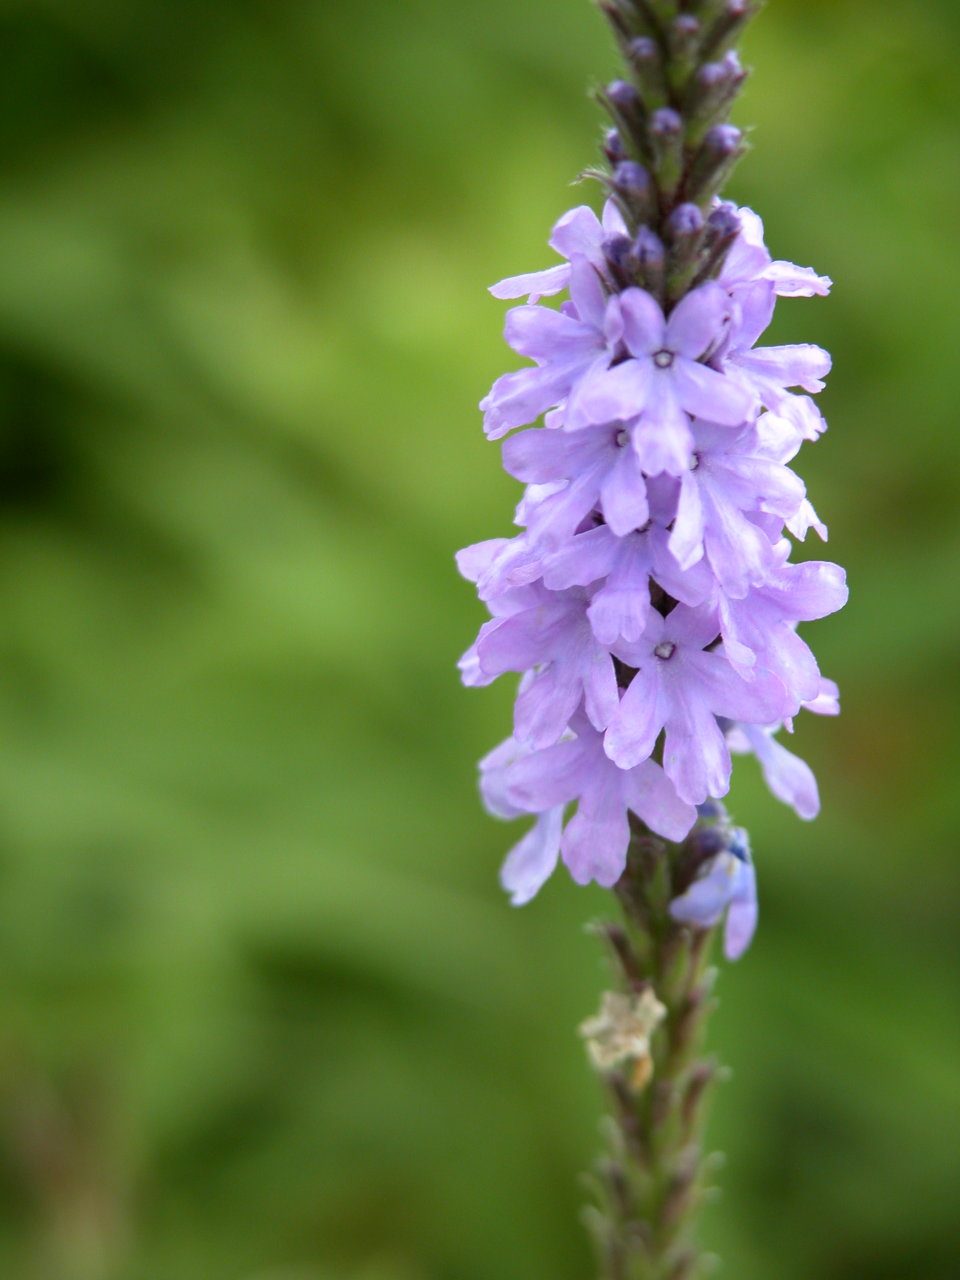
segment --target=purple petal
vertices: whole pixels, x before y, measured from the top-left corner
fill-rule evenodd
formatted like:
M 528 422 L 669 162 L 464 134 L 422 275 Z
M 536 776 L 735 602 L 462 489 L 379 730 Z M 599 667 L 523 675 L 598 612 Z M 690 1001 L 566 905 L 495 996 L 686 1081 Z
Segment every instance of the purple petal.
M 505 374 L 498 378 L 480 405 L 485 414 L 484 430 L 489 440 L 498 439 L 514 428 L 528 425 L 566 396 L 577 370 L 564 367 L 558 368 L 529 368 Z
M 826 296 L 832 287 L 832 280 L 826 276 L 819 276 L 812 268 L 799 266 L 780 260 L 771 263 L 763 272 L 764 278 L 773 282 L 778 296 L 795 297 Z
M 676 476 L 681 475 L 688 469 L 693 448 L 693 437 L 688 416 L 678 404 L 671 378 L 648 363 L 650 374 L 646 405 L 640 423 L 632 430 L 632 443 L 641 467 L 649 477 L 665 473 Z
M 665 720 L 665 715 L 659 681 L 652 672 L 642 670 L 637 672 L 620 701 L 619 706 L 607 729 L 604 744 L 605 753 L 621 769 L 632 769 L 649 757 Z
M 623 873 L 630 836 L 629 823 L 616 769 L 608 769 L 597 776 L 597 783 L 582 797 L 576 814 L 567 825 L 562 842 L 562 857 L 576 883 L 585 884 L 595 880 L 604 887 L 612 887 Z
M 595 646 L 591 651 L 587 664 L 581 671 L 584 699 L 584 706 L 591 724 L 598 730 L 604 730 L 619 709 L 619 694 L 615 668 L 609 652 L 600 646 Z
M 793 754 L 762 729 L 751 725 L 741 725 L 742 729 L 759 761 L 769 789 L 776 797 L 793 808 L 802 819 L 811 820 L 817 816 L 820 805 L 817 783 L 812 771 L 805 761 Z
M 728 910 L 724 933 L 724 953 L 728 960 L 735 961 L 746 951 L 754 935 L 758 917 L 758 908 L 754 865 L 738 861 L 736 871 L 737 883 L 735 895 Z
M 552 590 L 559 590 L 578 585 L 587 585 L 605 576 L 609 571 L 617 552 L 616 539 L 608 528 L 601 526 L 576 536 L 543 561 L 543 579 L 546 586 Z
M 508 854 L 500 872 L 500 883 L 510 895 L 512 906 L 522 906 L 533 898 L 554 870 L 559 856 L 563 819 L 563 805 L 540 814 L 534 826 Z
M 493 538 L 469 546 L 457 552 L 455 557 L 458 570 L 465 579 L 475 583 L 489 568 L 493 560 L 510 542 L 505 538 Z
M 514 709 L 514 735 L 523 744 L 539 750 L 555 745 L 567 729 L 571 718 L 579 705 L 582 693 L 582 679 L 573 663 L 558 661 L 552 661 L 549 666 L 535 675 L 518 695 Z
M 579 319 L 599 333 L 603 331 L 608 304 L 598 271 L 594 263 L 586 258 L 577 256 L 571 262 L 570 294 Z
M 506 341 L 517 353 L 542 362 L 550 361 L 554 363 L 589 362 L 594 356 L 600 341 L 596 330 L 560 312 L 541 306 L 519 306 L 511 309 L 506 316 L 504 334 Z
M 683 570 L 689 568 L 703 558 L 704 514 L 700 494 L 700 487 L 694 475 L 688 471 L 680 477 L 680 491 L 676 518 L 669 539 L 669 550 Z
M 533 300 L 541 296 L 552 296 L 559 292 L 567 285 L 570 275 L 570 267 L 566 262 L 541 271 L 523 274 L 507 278 L 489 287 L 489 292 L 495 297 L 501 300 L 510 300 L 528 295 Z
M 498 775 L 491 774 L 492 784 L 486 783 L 483 774 L 481 782 L 488 802 L 491 793 L 500 804 L 512 807 L 514 812 L 536 813 L 575 799 L 583 783 L 584 744 L 578 740 L 568 739 L 541 750 L 517 755 L 524 750 L 514 739 L 507 739 L 512 745 L 515 758 L 505 762 Z M 490 793 L 490 785 L 496 789 Z
M 694 361 L 723 339 L 728 324 L 731 306 L 730 298 L 725 289 L 715 282 L 710 282 L 688 293 L 677 305 L 671 314 L 666 327 L 666 348 Z
M 709 872 L 695 880 L 685 893 L 672 901 L 669 908 L 671 916 L 679 922 L 703 929 L 709 928 L 716 924 L 729 904 L 734 891 L 733 868 L 729 865 L 732 860 L 722 856 L 715 859 Z
M 695 687 L 676 688 L 665 727 L 663 767 L 676 787 L 679 797 L 691 804 L 700 804 L 710 796 L 719 797 L 727 794 L 732 766 L 726 741 L 710 708 L 703 699 L 700 691 Z
M 645 524 L 650 515 L 645 479 L 635 452 L 628 444 L 620 448 L 601 488 L 601 499 L 604 518 L 608 526 L 615 535 L 622 537 Z
M 502 449 L 503 465 L 508 474 L 526 483 L 543 483 L 569 478 L 568 438 L 557 430 L 546 428 L 531 428 L 518 432 L 503 442 Z
M 589 385 L 582 388 L 578 397 L 579 417 L 586 423 L 626 422 L 636 417 L 645 406 L 651 381 L 652 362 L 629 359 L 609 370 L 598 371 L 591 377 Z
M 823 381 L 831 367 L 831 357 L 824 349 L 811 344 L 792 345 L 758 348 L 737 354 L 737 363 L 746 370 L 772 380 L 782 387 L 798 386 L 811 393 L 815 393 L 823 389 Z
M 649 293 L 638 288 L 629 288 L 620 295 L 619 301 L 623 324 L 623 336 L 629 350 L 635 356 L 651 356 L 664 347 L 667 327 L 661 307 Z
M 731 665 L 721 651 L 691 653 L 688 657 L 689 665 L 695 669 L 705 689 L 709 691 L 709 704 L 712 712 L 730 719 L 762 724 L 768 724 L 783 718 L 788 704 L 787 693 L 779 679 L 768 671 L 760 671 L 749 681 L 744 679 Z
M 595 213 L 589 206 L 581 205 L 566 212 L 555 225 L 549 240 L 550 246 L 568 260 L 578 255 L 590 259 L 598 259 L 598 266 L 602 261 L 601 248 L 605 235 L 602 226 Z
M 689 414 L 726 426 L 739 426 L 754 413 L 756 398 L 739 383 L 707 366 L 679 356 L 670 370 L 678 401 Z
M 672 841 L 682 841 L 692 828 L 697 816 L 695 808 L 680 799 L 673 784 L 658 764 L 651 760 L 647 760 L 625 774 L 623 782 L 625 796 L 630 808 L 654 833 Z

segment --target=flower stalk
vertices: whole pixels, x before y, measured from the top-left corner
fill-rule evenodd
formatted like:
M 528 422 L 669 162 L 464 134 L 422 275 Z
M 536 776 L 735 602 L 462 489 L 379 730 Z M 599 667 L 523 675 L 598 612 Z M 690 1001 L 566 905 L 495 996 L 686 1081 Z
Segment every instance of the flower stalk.
M 713 1007 L 712 992 L 717 970 L 709 964 L 716 926 L 692 927 L 675 919 L 669 907 L 688 891 L 715 845 L 713 823 L 701 821 L 683 844 L 669 844 L 635 825 L 624 872 L 614 889 L 622 911 L 622 922 L 604 922 L 593 927 L 608 949 L 616 990 L 603 996 L 606 1013 L 614 1000 L 644 1002 L 658 1011 L 646 1043 L 622 1037 L 619 1045 L 600 1016 L 580 1026 L 604 1088 L 608 1111 L 605 1152 L 588 1180 L 594 1201 L 584 1216 L 594 1241 L 601 1280 L 685 1280 L 696 1275 L 702 1262 L 694 1230 L 711 1171 L 711 1159 L 704 1156 L 702 1132 L 709 1089 L 720 1073 L 716 1059 L 704 1053 L 705 1022 Z M 595 1047 L 605 1036 L 611 1052 L 597 1054 Z
M 831 364 L 827 353 L 812 345 L 758 346 L 778 298 L 823 296 L 832 283 L 811 269 L 771 259 L 757 214 L 721 200 L 721 188 L 746 150 L 744 135 L 727 117 L 746 76 L 733 46 L 760 6 L 755 0 L 597 0 L 623 55 L 623 73 L 596 95 L 612 121 L 600 144 L 605 166 L 587 171 L 606 191 L 602 216 L 581 205 L 558 220 L 549 243 L 564 261 L 493 285 L 496 298 L 522 301 L 507 313 L 505 339 L 533 365 L 500 376 L 482 402 L 487 438 L 502 441 L 504 468 L 526 486 L 515 517 L 521 533 L 468 546 L 457 562 L 492 614 L 460 662 L 465 684 L 483 686 L 508 671 L 521 674 L 512 735 L 481 761 L 481 791 L 488 810 L 505 820 L 530 815 L 535 824 L 510 851 L 500 877 L 516 906 L 533 898 L 562 858 L 575 881 L 614 889 L 623 923 L 600 926 L 614 964 L 615 988 L 581 1029 L 610 1103 L 607 1152 L 596 1171 L 592 1224 L 604 1280 L 687 1280 L 703 1270 L 692 1227 L 708 1176 L 700 1142 L 704 1103 L 718 1066 L 702 1049 L 703 1025 L 712 1004 L 711 941 L 722 919 L 724 955 L 735 960 L 748 947 L 758 918 L 755 874 L 745 831 L 733 826 L 720 800 L 730 789 L 732 753 L 753 753 L 773 794 L 810 820 L 820 807 L 814 774 L 775 737 L 803 710 L 830 715 L 839 711 L 837 688 L 821 673 L 797 626 L 842 608 L 847 596 L 844 571 L 827 561 L 791 562 L 792 540 L 826 532 L 789 462 L 827 428 L 813 401 Z

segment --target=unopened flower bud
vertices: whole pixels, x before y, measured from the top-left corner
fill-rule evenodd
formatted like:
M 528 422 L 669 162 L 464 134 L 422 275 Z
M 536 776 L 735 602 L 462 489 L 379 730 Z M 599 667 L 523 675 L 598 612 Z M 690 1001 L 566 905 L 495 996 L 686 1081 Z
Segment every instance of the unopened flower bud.
M 723 238 L 735 238 L 741 230 L 741 220 L 735 206 L 728 202 L 723 202 L 715 209 L 710 214 L 707 221 L 709 230 L 712 236 Z
M 666 103 L 668 96 L 660 45 L 654 39 L 647 37 L 638 37 L 630 42 L 628 49 L 628 58 L 635 72 L 645 104 L 651 110 Z
M 649 124 L 649 135 L 657 172 L 658 186 L 669 199 L 677 188 L 683 169 L 683 152 L 684 130 L 683 120 L 677 111 L 667 106 L 654 111 Z
M 685 198 L 702 205 L 721 187 L 732 169 L 743 153 L 743 136 L 740 130 L 730 124 L 720 124 L 709 129 L 695 156 L 685 183 L 684 194 Z
M 701 33 L 701 25 L 698 19 L 690 14 L 681 14 L 671 24 L 668 30 L 668 41 L 672 59 L 675 65 L 682 69 L 687 65 L 691 64 L 696 53 Z
M 635 227 L 649 222 L 653 214 L 655 197 L 650 177 L 646 169 L 636 161 L 626 160 L 619 163 L 614 170 L 612 181 L 613 194 L 628 226 Z
M 606 96 L 609 101 L 619 112 L 628 117 L 634 114 L 638 110 L 640 103 L 638 92 L 635 87 L 625 80 L 619 79 L 611 82 L 606 89 Z
M 625 151 L 636 150 L 630 146 L 630 140 L 642 140 L 645 109 L 638 90 L 626 80 L 619 79 L 611 82 L 598 96 L 599 101 L 603 104 L 612 117 L 622 139 L 626 140 Z
M 602 248 L 613 281 L 619 289 L 624 289 L 636 283 L 637 260 L 634 250 L 634 243 L 629 237 L 621 235 L 612 237 L 604 241 Z
M 666 258 L 665 248 L 661 240 L 649 227 L 643 226 L 639 230 L 634 243 L 634 251 L 637 261 L 637 272 L 643 288 L 657 298 L 662 298 L 665 280 Z
M 758 11 L 761 6 L 758 0 L 727 0 L 713 26 L 706 35 L 701 51 L 701 56 L 705 59 L 717 59 L 735 42 L 746 25 Z
M 685 113 L 690 123 L 689 137 L 692 142 L 698 143 L 712 125 L 718 123 L 728 112 L 747 76 L 736 53 L 731 51 L 721 60 L 707 63 L 700 67 L 690 81 L 685 97 L 684 105 Z
M 622 139 L 617 129 L 613 128 L 606 132 L 602 146 L 604 155 L 612 166 L 616 166 L 626 155 Z
M 670 215 L 667 224 L 667 230 L 670 240 L 674 243 L 681 243 L 697 237 L 702 233 L 705 223 L 703 215 L 696 205 L 689 203 L 684 203 L 677 206 Z
M 715 277 L 722 267 L 728 253 L 741 231 L 741 220 L 735 206 L 725 202 L 712 211 L 707 220 L 703 254 L 701 264 L 693 284 L 695 286 Z

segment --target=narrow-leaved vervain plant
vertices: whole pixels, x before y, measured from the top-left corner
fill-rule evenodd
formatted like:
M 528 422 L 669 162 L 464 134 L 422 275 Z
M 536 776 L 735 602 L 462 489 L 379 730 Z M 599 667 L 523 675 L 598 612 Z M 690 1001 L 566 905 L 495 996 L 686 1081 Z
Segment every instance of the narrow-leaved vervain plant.
M 506 314 L 506 342 L 534 364 L 499 377 L 482 403 L 487 437 L 503 441 L 503 466 L 526 486 L 516 514 L 521 533 L 469 546 L 457 559 L 492 615 L 460 662 L 465 683 L 483 686 L 505 672 L 521 673 L 512 735 L 480 763 L 486 807 L 502 818 L 534 817 L 534 824 L 507 856 L 501 879 L 516 905 L 530 901 L 562 858 L 574 880 L 614 888 L 625 922 L 596 926 L 609 945 L 619 986 L 580 1029 L 610 1098 L 609 1152 L 596 1167 L 590 1220 L 606 1280 L 685 1280 L 702 1266 L 691 1228 L 706 1176 L 700 1149 L 701 1103 L 717 1067 L 700 1049 L 713 973 L 707 966 L 710 940 L 723 918 L 725 956 L 737 959 L 751 941 L 757 918 L 756 879 L 746 833 L 732 824 L 720 799 L 729 791 L 732 753 L 753 752 L 773 793 L 809 820 L 820 808 L 814 774 L 774 736 L 802 710 L 836 714 L 837 687 L 823 676 L 796 626 L 840 609 L 847 595 L 843 570 L 828 561 L 790 562 L 791 539 L 826 533 L 790 463 L 804 440 L 816 440 L 826 426 L 812 399 L 830 367 L 828 353 L 813 345 L 758 346 L 779 297 L 826 295 L 831 280 L 770 256 L 757 214 L 719 199 L 720 189 L 745 149 L 744 137 L 726 118 L 746 75 L 733 45 L 760 5 L 753 0 L 598 0 L 624 58 L 625 73 L 597 95 L 613 122 L 602 143 L 606 165 L 588 172 L 606 191 L 601 217 L 584 204 L 561 216 L 548 242 L 563 262 L 492 286 L 498 299 L 527 299 Z

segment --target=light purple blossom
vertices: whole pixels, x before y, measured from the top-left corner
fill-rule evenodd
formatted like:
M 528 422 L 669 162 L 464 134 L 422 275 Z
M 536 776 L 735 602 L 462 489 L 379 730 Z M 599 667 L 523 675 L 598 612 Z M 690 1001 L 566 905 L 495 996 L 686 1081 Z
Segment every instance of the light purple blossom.
M 704 929 L 714 927 L 725 911 L 724 952 L 728 960 L 737 960 L 750 944 L 756 927 L 758 911 L 755 870 L 750 855 L 746 834 L 742 829 L 734 829 L 732 834 L 736 851 L 724 850 L 706 864 L 701 873 L 685 893 L 670 903 L 670 914 L 676 921 Z
M 630 836 L 628 812 L 633 812 L 653 831 L 669 840 L 682 840 L 697 819 L 694 807 L 682 801 L 659 765 L 649 759 L 626 771 L 615 766 L 604 753 L 602 738 L 582 716 L 574 720 L 576 735 L 539 751 L 526 750 L 510 738 L 481 762 L 481 787 L 487 807 L 499 817 L 513 817 L 522 812 L 541 815 L 535 828 L 512 850 L 503 869 L 502 881 L 517 903 L 528 901 L 551 873 L 560 854 L 576 882 L 583 884 L 593 880 L 609 888 L 623 873 Z M 556 816 L 568 803 L 577 801 L 577 811 L 564 828 Z
M 651 755 L 661 731 L 665 731 L 663 766 L 683 799 L 693 804 L 728 793 L 731 767 L 729 751 L 717 717 L 764 723 L 783 718 L 787 697 L 783 684 L 769 672 L 760 672 L 749 682 L 739 675 L 722 652 L 707 649 L 717 637 L 717 620 L 711 609 L 693 610 L 679 605 L 665 618 L 654 612 L 642 639 L 633 645 L 618 645 L 617 656 L 636 671 L 609 723 L 604 745 L 609 757 L 622 768 L 630 768 Z
M 628 421 L 639 415 L 641 429 L 633 433 L 633 443 L 646 474 L 681 474 L 688 464 L 692 447 L 689 418 L 700 415 L 732 427 L 746 422 L 755 402 L 754 394 L 704 362 L 725 343 L 731 316 L 731 299 L 718 283 L 708 283 L 686 295 L 667 319 L 655 298 L 639 288 L 630 288 L 619 295 L 620 325 L 607 321 L 610 332 L 620 329 L 627 357 L 605 372 L 595 370 L 564 419 L 568 429 L 611 420 Z
M 777 298 L 824 295 L 831 283 L 811 270 L 772 260 L 753 211 L 717 207 L 716 224 L 733 243 L 716 277 L 691 289 L 666 313 L 652 292 L 624 280 L 623 261 L 663 251 L 649 228 L 632 242 L 616 207 L 608 202 L 602 221 L 585 206 L 570 211 L 555 226 L 550 245 L 566 260 L 547 270 L 509 278 L 491 290 L 497 297 L 529 300 L 509 310 L 504 331 L 511 348 L 534 363 L 497 379 L 483 403 L 487 436 L 501 439 L 505 469 L 526 486 L 515 516 L 520 532 L 465 548 L 457 562 L 492 614 L 460 662 L 465 683 L 482 686 L 507 671 L 520 675 L 513 736 L 481 762 L 482 791 L 489 809 L 504 819 L 530 814 L 534 824 L 509 854 L 501 881 L 518 905 L 534 896 L 561 857 L 578 883 L 614 884 L 622 873 L 630 837 L 630 815 L 666 840 L 684 840 L 696 822 L 696 805 L 727 794 L 732 752 L 756 754 L 771 791 L 805 818 L 814 817 L 820 803 L 811 769 L 773 737 L 801 710 L 836 714 L 836 687 L 824 679 L 798 626 L 839 609 L 847 599 L 843 571 L 828 562 L 790 563 L 791 539 L 826 532 L 790 464 L 804 441 L 817 439 L 826 427 L 813 400 L 830 365 L 827 354 L 811 344 L 759 347 Z M 738 956 L 747 945 L 756 920 L 755 879 L 749 856 L 736 857 L 735 840 L 671 906 L 675 918 L 706 927 L 727 911 L 726 953 Z M 557 307 L 539 302 L 567 289 L 570 296 Z

